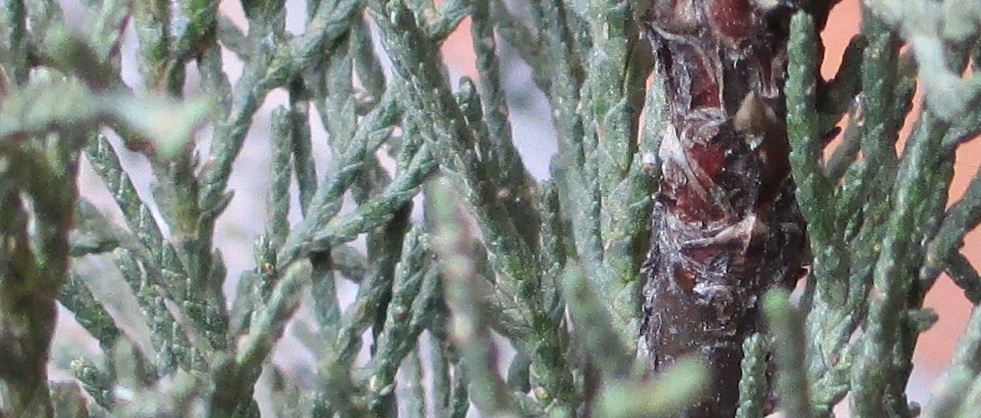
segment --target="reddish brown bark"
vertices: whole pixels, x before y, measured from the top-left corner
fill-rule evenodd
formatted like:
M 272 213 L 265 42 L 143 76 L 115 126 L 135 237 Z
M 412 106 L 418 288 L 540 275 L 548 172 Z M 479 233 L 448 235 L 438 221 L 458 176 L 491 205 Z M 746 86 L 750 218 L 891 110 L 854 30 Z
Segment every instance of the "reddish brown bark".
M 639 350 L 653 373 L 668 367 L 683 356 L 698 355 L 705 359 L 713 375 L 709 395 L 682 415 L 688 417 L 733 417 L 737 404 L 743 339 L 763 326 L 758 306 L 766 290 L 775 286 L 791 287 L 802 274 L 806 242 L 804 224 L 793 196 L 794 186 L 789 170 L 783 87 L 786 73 L 786 47 L 789 19 L 794 7 L 773 1 L 733 0 L 654 0 L 645 20 L 655 52 L 658 71 L 655 82 L 663 82 L 669 103 L 670 124 L 663 134 L 659 155 L 663 175 L 655 203 L 652 249 L 643 269 L 648 278 Z M 833 2 L 825 2 L 823 15 Z

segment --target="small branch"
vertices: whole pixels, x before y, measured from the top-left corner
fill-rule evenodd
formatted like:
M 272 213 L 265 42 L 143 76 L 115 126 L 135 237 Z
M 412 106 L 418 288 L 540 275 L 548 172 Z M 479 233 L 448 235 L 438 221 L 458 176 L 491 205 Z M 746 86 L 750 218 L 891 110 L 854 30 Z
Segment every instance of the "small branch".
M 754 418 L 764 416 L 765 405 L 770 392 L 767 370 L 768 345 L 766 336 L 756 333 L 747 338 L 743 343 L 743 350 L 744 356 L 741 364 L 742 374 L 739 386 L 739 404 L 736 414 L 736 418 Z
M 973 310 L 965 332 L 958 342 L 957 346 L 945 371 L 933 393 L 933 401 L 924 413 L 924 417 L 931 418 L 940 418 L 954 416 L 958 416 L 955 412 L 963 403 L 972 383 L 981 371 L 981 308 L 975 307 Z
M 763 303 L 763 309 L 772 332 L 775 343 L 773 344 L 777 366 L 779 371 L 777 375 L 777 393 L 780 398 L 780 405 L 787 416 L 807 418 L 812 416 L 809 395 L 805 354 L 806 338 L 804 334 L 803 321 L 799 313 L 795 312 L 789 302 L 789 292 L 781 289 L 768 292 Z
M 496 370 L 497 356 L 497 347 L 491 336 L 488 324 L 483 314 L 486 310 L 484 303 L 474 291 L 475 287 L 472 283 L 478 280 L 468 248 L 472 239 L 465 227 L 466 223 L 455 206 L 452 195 L 445 186 L 434 189 L 435 230 L 434 249 L 439 256 L 446 280 L 446 298 L 452 313 L 453 322 L 452 329 L 454 333 L 451 337 L 462 354 L 469 375 L 473 380 L 471 398 L 483 412 L 492 416 L 499 416 L 518 413 L 518 403 Z
M 73 313 L 76 320 L 90 334 L 98 340 L 103 352 L 108 353 L 122 333 L 112 317 L 102 304 L 94 298 L 91 292 L 77 273 L 71 271 L 67 282 L 61 289 L 58 295 L 58 301 L 66 308 Z
M 959 252 L 955 252 L 950 256 L 947 264 L 946 271 L 950 276 L 955 284 L 964 290 L 964 294 L 971 303 L 975 305 L 981 304 L 981 277 L 968 258 L 963 254 Z

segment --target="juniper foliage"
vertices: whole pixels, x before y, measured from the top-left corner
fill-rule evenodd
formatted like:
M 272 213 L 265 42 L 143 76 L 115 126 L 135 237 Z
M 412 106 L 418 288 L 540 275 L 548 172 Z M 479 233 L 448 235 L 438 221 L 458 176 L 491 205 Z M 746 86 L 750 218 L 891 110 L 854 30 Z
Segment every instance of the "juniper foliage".
M 49 0 L 2 0 L 0 32 L 0 417 L 281 416 L 464 417 L 473 409 L 486 416 L 670 416 L 700 398 L 710 376 L 697 358 L 681 362 L 661 375 L 645 378 L 634 360 L 641 310 L 641 264 L 649 247 L 657 145 L 665 123 L 665 93 L 648 81 L 655 60 L 638 22 L 650 2 L 643 0 L 472 1 L 382 0 L 242 0 L 245 24 L 233 22 L 219 2 L 208 0 L 83 0 L 68 14 L 65 4 Z M 777 291 L 763 301 L 772 335 L 754 334 L 745 341 L 738 417 L 760 417 L 769 394 L 766 363 L 773 352 L 779 407 L 798 416 L 827 416 L 846 395 L 856 416 L 914 416 L 905 394 L 917 337 L 935 317 L 921 302 L 941 272 L 949 274 L 975 305 L 981 300 L 981 277 L 960 250 L 965 234 L 981 222 L 981 171 L 961 199 L 946 207 L 956 149 L 981 132 L 981 5 L 963 0 L 865 0 L 862 24 L 835 79 L 822 83 L 815 72 L 823 51 L 805 0 L 792 21 L 786 89 L 792 172 L 808 230 L 812 265 L 799 306 Z M 268 120 L 256 116 L 269 96 L 277 92 L 289 97 L 268 119 L 269 167 L 269 178 L 264 233 L 254 238 L 254 268 L 226 265 L 215 235 L 233 195 L 229 182 L 249 131 Z M 530 68 L 535 87 L 547 98 L 559 145 L 547 180 L 533 180 L 518 150 L 502 76 L 503 42 Z M 977 309 L 924 416 L 969 416 L 981 400 L 981 310 Z M 100 354 L 71 361 L 71 378 L 51 376 L 51 341 L 60 305 L 97 341 Z M 450 81 L 438 47 L 469 20 L 478 78 Z M 119 215 L 109 213 L 78 193 L 79 166 L 86 160 L 110 192 Z M 303 369 L 272 361 L 283 336 L 300 343 L 315 359 Z M 151 195 L 141 195 L 121 157 L 147 162 L 155 183 Z M 115 294 L 135 301 L 139 314 L 125 317 L 99 289 L 113 275 L 123 278 Z M 918 75 L 925 98 L 908 139 L 898 135 L 914 99 Z M 123 80 L 126 42 L 135 42 L 140 84 Z M 826 133 L 846 114 L 844 140 L 825 160 Z M 286 13 L 306 13 L 303 30 L 287 30 Z M 324 144 L 332 156 L 327 167 L 314 165 L 315 150 Z M 244 63 L 241 75 L 230 74 L 223 61 L 233 54 Z M 352 301 L 343 301 L 338 288 L 356 287 Z

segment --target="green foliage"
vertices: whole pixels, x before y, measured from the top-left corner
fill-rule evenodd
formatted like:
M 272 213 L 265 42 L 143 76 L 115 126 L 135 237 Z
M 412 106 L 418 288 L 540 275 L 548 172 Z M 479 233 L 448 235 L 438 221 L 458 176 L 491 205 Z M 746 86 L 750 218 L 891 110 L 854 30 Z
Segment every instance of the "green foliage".
M 244 31 L 210 0 L 86 0 L 75 6 L 84 12 L 82 29 L 68 29 L 60 2 L 4 0 L 0 23 L 0 416 L 158 416 L 257 417 L 262 409 L 279 416 L 466 416 L 472 405 L 488 416 L 669 416 L 702 395 L 710 377 L 694 358 L 648 380 L 635 360 L 642 283 L 638 270 L 648 248 L 654 177 L 651 161 L 664 123 L 663 93 L 648 87 L 652 51 L 637 20 L 646 2 L 622 0 L 547 0 L 527 2 L 448 0 L 308 0 L 302 32 L 288 31 L 283 1 L 243 0 Z M 959 251 L 966 233 L 981 223 L 981 172 L 962 199 L 945 208 L 956 149 L 981 131 L 981 11 L 971 1 L 867 0 L 863 24 L 836 79 L 818 85 L 819 40 L 811 19 L 802 12 L 793 17 L 787 98 L 792 168 L 814 260 L 799 307 L 778 291 L 763 302 L 772 335 L 755 335 L 745 341 L 739 417 L 759 417 L 766 408 L 768 357 L 774 357 L 779 405 L 793 416 L 826 416 L 847 393 L 856 416 L 912 416 L 905 394 L 916 339 L 935 316 L 922 308 L 923 297 L 940 273 L 948 272 L 976 305 L 981 299 L 981 277 Z M 227 265 L 215 242 L 218 221 L 233 198 L 228 184 L 234 167 L 265 99 L 276 89 L 287 94 L 288 106 L 274 109 L 269 124 L 269 183 L 263 233 L 254 240 L 254 269 Z M 559 141 L 549 180 L 535 181 L 517 150 L 503 81 L 502 40 L 531 68 L 531 77 L 548 101 Z M 926 416 L 968 416 L 981 398 L 981 310 L 977 310 Z M 70 364 L 74 379 L 54 381 L 47 375 L 58 302 L 98 341 L 102 358 L 79 357 Z M 452 83 L 436 50 L 469 17 L 478 78 Z M 78 193 L 79 163 L 84 157 L 105 184 L 121 214 L 122 225 Z M 108 276 L 83 267 L 91 262 L 122 277 L 140 315 L 121 319 L 114 301 L 97 292 Z M 272 362 L 277 343 L 287 334 L 316 357 L 306 375 Z M 120 156 L 148 161 L 153 174 L 153 196 L 141 196 Z M 140 87 L 123 82 L 124 32 L 134 27 Z M 909 137 L 896 146 L 916 88 L 917 65 L 926 99 Z M 313 117 L 326 129 L 331 160 L 326 168 L 314 165 L 316 129 Z M 823 162 L 827 131 L 847 112 L 844 142 Z M 234 53 L 245 65 L 233 84 L 221 53 Z M 351 302 L 338 289 L 356 286 Z

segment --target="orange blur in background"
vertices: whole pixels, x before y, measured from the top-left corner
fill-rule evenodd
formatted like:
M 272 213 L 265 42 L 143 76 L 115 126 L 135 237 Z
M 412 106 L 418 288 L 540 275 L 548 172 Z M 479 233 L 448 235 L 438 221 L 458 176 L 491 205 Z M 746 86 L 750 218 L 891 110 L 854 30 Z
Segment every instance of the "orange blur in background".
M 936 377 L 945 368 L 960 335 L 964 332 L 972 306 L 959 287 L 954 284 L 948 276 L 942 275 L 926 297 L 925 305 L 939 312 L 940 319 L 932 328 L 921 335 L 917 347 L 915 360 L 918 365 L 926 368 L 924 377 Z M 827 50 L 822 72 L 825 78 L 833 77 L 840 63 L 841 55 L 851 36 L 858 32 L 860 21 L 859 1 L 855 0 L 846 0 L 836 7 L 822 36 L 824 40 Z M 962 196 L 971 178 L 978 170 L 978 157 L 981 153 L 981 141 L 974 140 L 958 148 L 954 179 L 949 193 L 948 206 Z M 973 231 L 965 238 L 965 246 L 962 251 L 976 267 L 981 262 L 981 252 L 978 247 L 980 236 L 977 231 Z M 921 97 L 918 91 L 914 104 L 913 116 L 907 118 L 907 123 L 901 134 L 901 139 L 907 136 L 919 110 L 919 104 Z

